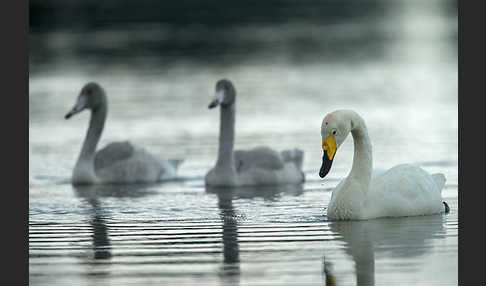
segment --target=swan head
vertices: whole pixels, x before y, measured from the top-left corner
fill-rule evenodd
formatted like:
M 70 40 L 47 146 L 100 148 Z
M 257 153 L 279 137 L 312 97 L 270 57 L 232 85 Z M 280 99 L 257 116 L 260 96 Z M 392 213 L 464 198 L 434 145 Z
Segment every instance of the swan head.
M 65 115 L 65 119 L 69 119 L 72 116 L 86 109 L 90 109 L 93 111 L 97 110 L 102 105 L 106 104 L 106 98 L 105 93 L 103 89 L 99 84 L 92 82 L 85 84 L 81 90 L 78 96 L 75 104 L 71 110 Z
M 225 108 L 230 106 L 235 103 L 236 96 L 236 92 L 234 87 L 231 81 L 227 79 L 221 79 L 216 83 L 215 90 L 215 94 L 212 100 L 207 108 L 211 109 L 220 105 Z
M 326 115 L 323 120 L 321 126 L 322 147 L 323 151 L 323 159 L 321 167 L 319 173 L 319 177 L 323 178 L 327 175 L 330 170 L 336 151 L 340 147 L 354 127 L 353 121 L 343 112 L 336 111 Z

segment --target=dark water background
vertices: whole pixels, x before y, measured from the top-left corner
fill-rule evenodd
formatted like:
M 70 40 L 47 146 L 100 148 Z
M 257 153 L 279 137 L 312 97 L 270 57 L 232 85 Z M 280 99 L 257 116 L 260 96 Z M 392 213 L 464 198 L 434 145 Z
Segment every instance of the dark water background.
M 29 73 L 29 282 L 33 285 L 323 285 L 330 275 L 343 285 L 457 285 L 458 216 L 457 123 L 457 3 L 452 1 L 183 1 L 51 1 L 30 1 Z M 366 119 L 373 146 L 374 166 L 382 170 L 400 163 L 417 163 L 429 172 L 443 172 L 448 179 L 442 196 L 452 208 L 448 215 L 372 220 L 364 222 L 331 222 L 326 219 L 326 208 L 333 188 L 351 169 L 353 142 L 349 138 L 339 151 L 329 177 L 323 180 L 318 177 L 321 155 L 320 123 L 325 114 L 339 108 L 353 108 Z M 178 181 L 151 185 L 74 187 L 68 182 L 88 124 L 88 112 L 66 121 L 62 117 L 72 105 L 83 83 L 97 80 L 108 92 L 109 112 L 100 147 L 111 141 L 129 139 L 160 156 L 185 158 Z M 303 185 L 295 187 L 253 188 L 220 191 L 204 188 L 203 177 L 216 160 L 219 113 L 207 108 L 217 79 L 228 77 L 235 83 L 238 94 L 236 122 L 236 147 L 243 149 L 265 144 L 279 150 L 298 147 L 305 151 L 304 168 L 307 180 Z

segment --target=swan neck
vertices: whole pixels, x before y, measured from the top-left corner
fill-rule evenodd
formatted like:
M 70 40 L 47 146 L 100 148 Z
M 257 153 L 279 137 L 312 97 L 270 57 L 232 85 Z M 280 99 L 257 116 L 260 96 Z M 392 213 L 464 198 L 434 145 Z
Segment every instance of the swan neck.
M 361 118 L 358 120 L 354 120 L 356 126 L 350 131 L 353 137 L 354 145 L 354 152 L 352 168 L 349 176 L 358 180 L 365 186 L 364 190 L 367 190 L 371 179 L 372 169 L 372 149 L 371 142 L 369 138 L 366 126 Z
M 236 105 L 232 104 L 226 107 L 220 106 L 220 123 L 219 144 L 218 157 L 216 167 L 234 168 L 233 150 L 234 148 L 234 136 L 235 114 L 235 106 Z

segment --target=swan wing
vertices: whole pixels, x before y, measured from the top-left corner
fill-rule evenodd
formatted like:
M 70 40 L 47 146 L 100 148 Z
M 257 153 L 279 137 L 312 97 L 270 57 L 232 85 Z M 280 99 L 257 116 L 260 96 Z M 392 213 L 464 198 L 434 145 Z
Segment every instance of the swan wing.
M 121 144 L 110 144 L 98 159 L 98 169 L 96 169 L 97 176 L 103 181 L 107 183 L 140 183 L 155 182 L 160 180 L 173 179 L 176 175 L 176 168 L 172 165 L 175 163 L 168 160 L 156 157 L 143 148 L 139 147 L 128 142 L 121 142 Z M 178 159 L 177 163 L 181 163 Z
M 290 149 L 281 151 L 280 153 L 284 162 L 290 162 L 294 164 L 298 168 L 296 169 L 302 170 L 303 161 L 304 157 L 304 153 L 301 149 L 295 148 L 294 149 Z
M 256 147 L 250 150 L 238 150 L 234 151 L 234 155 L 235 165 L 237 172 L 243 172 L 250 169 L 257 168 L 265 169 L 270 170 L 278 170 L 284 168 L 284 161 L 279 153 L 267 147 Z
M 394 167 L 386 172 L 374 178 L 371 183 L 370 193 L 368 195 L 367 203 L 368 211 L 375 214 L 380 214 L 380 216 L 399 216 L 436 213 L 442 210 L 441 193 L 442 186 L 438 185 L 433 177 L 420 167 L 408 164 L 403 164 Z
M 131 142 L 127 141 L 121 142 L 113 142 L 109 144 L 97 152 L 94 159 L 95 170 L 97 171 L 108 167 L 116 163 L 127 159 L 131 157 L 135 152 L 135 147 Z

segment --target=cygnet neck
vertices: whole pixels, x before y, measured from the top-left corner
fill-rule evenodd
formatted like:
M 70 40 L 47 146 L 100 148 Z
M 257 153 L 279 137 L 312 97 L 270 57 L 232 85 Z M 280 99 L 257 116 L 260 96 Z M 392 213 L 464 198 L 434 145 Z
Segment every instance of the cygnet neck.
M 96 108 L 91 110 L 91 113 L 89 127 L 76 165 L 86 162 L 93 161 L 97 145 L 100 139 L 104 126 L 106 118 L 107 112 L 107 107 L 105 101 Z
M 235 105 L 234 103 L 227 106 L 220 106 L 220 125 L 219 144 L 218 157 L 216 165 L 216 168 L 222 168 L 234 170 L 234 161 L 233 157 L 234 141 L 235 110 Z

